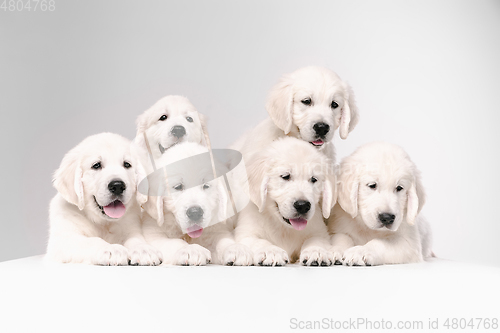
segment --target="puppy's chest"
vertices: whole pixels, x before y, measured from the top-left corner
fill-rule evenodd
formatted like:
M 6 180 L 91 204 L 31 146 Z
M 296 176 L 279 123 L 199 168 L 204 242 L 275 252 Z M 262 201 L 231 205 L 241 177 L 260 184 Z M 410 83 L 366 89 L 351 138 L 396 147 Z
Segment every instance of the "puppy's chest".
M 288 253 L 290 257 L 298 256 L 300 252 L 302 246 L 306 238 L 306 234 L 296 233 L 292 233 L 287 230 L 273 230 L 268 233 L 268 237 L 271 242 L 275 245 L 283 249 Z
M 124 240 L 124 236 L 122 230 L 122 229 L 119 225 L 115 223 L 111 223 L 111 224 L 102 225 L 99 231 L 101 239 L 102 238 L 109 243 L 114 244 L 122 244 Z

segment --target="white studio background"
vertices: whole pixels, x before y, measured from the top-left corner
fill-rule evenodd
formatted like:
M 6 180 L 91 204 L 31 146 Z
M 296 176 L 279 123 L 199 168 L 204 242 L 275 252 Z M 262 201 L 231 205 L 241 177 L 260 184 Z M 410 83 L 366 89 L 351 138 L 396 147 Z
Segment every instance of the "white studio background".
M 209 120 L 209 129 L 214 149 L 227 147 L 245 130 L 255 125 L 267 115 L 264 106 L 266 94 L 281 75 L 308 64 L 330 67 L 351 84 L 356 94 L 361 116 L 359 125 L 346 141 L 334 138 L 339 159 L 351 153 L 357 146 L 370 141 L 383 140 L 399 144 L 405 148 L 422 172 L 429 200 L 423 211 L 434 228 L 436 255 L 445 258 L 500 266 L 500 225 L 498 215 L 500 179 L 499 126 L 500 58 L 500 2 L 496 1 L 432 1 L 142 1 L 56 1 L 54 12 L 0 11 L 0 95 L 3 190 L 1 194 L 0 261 L 44 253 L 48 230 L 48 204 L 55 191 L 51 185 L 51 174 L 58 166 L 65 152 L 89 135 L 105 131 L 116 132 L 132 139 L 135 133 L 135 118 L 165 94 L 186 95 Z

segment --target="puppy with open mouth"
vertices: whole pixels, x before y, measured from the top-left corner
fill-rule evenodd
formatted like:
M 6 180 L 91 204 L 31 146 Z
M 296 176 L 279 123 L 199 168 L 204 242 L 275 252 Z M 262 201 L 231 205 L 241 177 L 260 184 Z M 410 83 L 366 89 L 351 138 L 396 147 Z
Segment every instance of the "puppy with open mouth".
M 161 264 L 161 253 L 146 243 L 142 234 L 140 222 L 140 208 L 136 200 L 137 178 L 136 160 L 130 153 L 130 141 L 116 134 L 104 133 L 88 137 L 66 154 L 54 176 L 53 183 L 58 192 L 50 203 L 50 232 L 46 258 L 60 262 L 85 263 L 100 265 L 156 265 Z
M 374 142 L 360 147 L 351 155 L 343 160 L 340 167 L 338 204 L 334 208 L 328 222 L 329 230 L 332 234 L 332 251 L 336 259 L 346 265 L 370 266 L 374 265 L 419 262 L 432 255 L 430 226 L 420 213 L 425 201 L 425 194 L 418 170 L 405 151 L 399 146 L 381 142 Z
M 137 134 L 134 143 L 143 149 L 144 152 L 149 150 L 155 160 L 161 157 L 165 151 L 177 144 L 185 142 L 194 142 L 205 146 L 209 146 L 209 138 L 205 135 L 206 131 L 206 125 L 204 116 L 200 114 L 186 97 L 173 95 L 169 95 L 162 98 L 137 118 Z
M 327 164 L 327 158 L 308 143 L 298 139 L 289 137 L 279 139 L 269 144 L 267 148 L 257 153 L 247 162 L 248 182 L 251 203 L 239 213 L 235 234 L 236 241 L 249 247 L 254 253 L 254 264 L 266 266 L 280 266 L 299 260 L 301 264 L 309 266 L 330 266 L 333 262 L 333 255 L 328 251 L 330 244 L 327 229 L 322 217 L 327 218 L 335 201 L 335 177 L 332 167 Z
M 147 177 L 139 186 L 139 192 L 144 195 L 141 203 L 144 210 L 142 218 L 144 235 L 147 241 L 162 252 L 165 264 L 184 265 L 205 265 L 211 262 L 227 265 L 246 265 L 251 264 L 253 256 L 249 248 L 235 243 L 231 228 L 223 222 L 233 214 L 223 176 L 220 176 L 224 167 L 215 160 L 213 165 L 208 148 L 195 143 L 187 142 L 175 146 L 166 151 L 157 161 L 158 169 Z M 144 188 L 141 184 L 148 184 Z
M 308 143 L 319 150 L 335 163 L 335 150 L 333 144 L 333 138 L 334 130 L 339 129 L 340 138 L 345 139 L 358 123 L 359 116 L 352 89 L 336 73 L 329 69 L 315 66 L 309 66 L 297 70 L 290 74 L 283 76 L 279 83 L 272 88 L 267 100 L 266 107 L 269 117 L 239 138 L 230 148 L 241 151 L 246 161 L 277 138 L 288 136 L 295 137 Z

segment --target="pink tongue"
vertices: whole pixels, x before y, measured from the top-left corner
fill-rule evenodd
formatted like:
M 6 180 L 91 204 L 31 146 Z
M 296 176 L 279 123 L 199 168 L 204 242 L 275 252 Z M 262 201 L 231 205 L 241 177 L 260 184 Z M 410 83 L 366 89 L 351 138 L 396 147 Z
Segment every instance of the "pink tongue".
M 321 140 L 318 140 L 311 142 L 315 145 L 322 145 L 324 142 Z
M 103 207 L 104 213 L 108 216 L 112 218 L 118 218 L 122 217 L 125 213 L 126 209 L 123 203 L 118 200 L 115 201 L 108 205 Z
M 198 226 L 192 226 L 187 229 L 187 234 L 192 238 L 196 238 L 200 237 L 204 229 Z
M 299 218 L 297 219 L 289 219 L 291 226 L 296 230 L 302 230 L 306 227 L 307 223 L 307 220 L 303 218 Z

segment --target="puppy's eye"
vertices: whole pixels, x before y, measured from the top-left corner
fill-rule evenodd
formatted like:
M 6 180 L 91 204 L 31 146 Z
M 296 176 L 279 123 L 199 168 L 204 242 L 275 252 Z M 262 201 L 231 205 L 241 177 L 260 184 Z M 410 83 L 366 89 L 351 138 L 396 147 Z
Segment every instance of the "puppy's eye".
M 281 175 L 281 178 L 288 181 L 289 179 L 290 181 L 290 176 L 291 178 L 290 174 L 283 174 L 285 175 Z
M 167 119 L 167 115 L 162 115 L 159 119 L 159 121 L 163 121 Z
M 128 162 L 125 161 L 123 165 L 124 168 L 128 169 L 132 167 L 132 165 Z
M 377 184 L 375 183 L 370 183 L 372 184 L 367 184 L 368 187 L 375 190 L 377 188 Z
M 317 182 L 317 178 L 313 177 L 309 180 L 313 183 Z
M 204 184 L 203 187 L 204 190 L 208 189 L 209 187 L 210 189 L 210 185 L 208 184 Z
M 310 98 L 306 98 L 302 100 L 301 99 L 301 103 L 303 103 L 305 105 L 310 105 L 312 101 L 311 100 Z
M 92 167 L 93 169 L 98 170 L 102 168 L 101 162 L 97 162 L 93 164 Z
M 331 108 L 335 109 L 340 106 L 338 104 L 338 103 L 334 101 L 332 101 L 331 106 Z
M 189 122 L 193 122 L 193 118 L 189 117 L 186 117 L 186 120 Z
M 184 185 L 181 183 L 178 184 L 173 187 L 173 188 L 178 191 L 182 191 L 184 189 Z
M 398 185 L 396 188 L 396 191 L 399 192 L 403 190 L 404 188 L 402 186 Z

